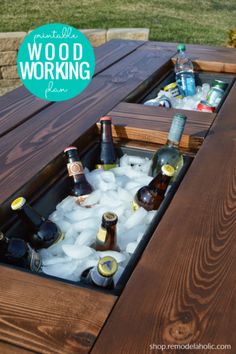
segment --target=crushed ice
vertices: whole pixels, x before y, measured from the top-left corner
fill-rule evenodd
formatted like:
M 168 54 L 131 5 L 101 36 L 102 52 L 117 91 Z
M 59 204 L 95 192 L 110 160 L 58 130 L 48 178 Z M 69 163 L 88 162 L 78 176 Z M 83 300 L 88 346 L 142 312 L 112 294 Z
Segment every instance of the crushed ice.
M 117 260 L 119 267 L 114 279 L 116 285 L 131 256 L 140 242 L 145 231 L 154 216 L 155 212 L 148 212 L 141 207 L 136 211 L 132 211 L 132 201 L 138 189 L 144 185 L 148 184 L 152 179 L 148 174 L 151 163 L 151 159 L 134 156 L 125 155 L 120 158 L 120 166 L 107 171 L 99 170 L 90 171 L 85 169 L 86 178 L 95 190 L 88 197 L 82 206 L 75 203 L 75 197 L 69 196 L 64 199 L 56 206 L 56 210 L 48 218 L 57 224 L 65 235 L 65 239 L 45 250 L 39 251 L 42 257 L 43 266 L 42 269 L 44 273 L 77 282 L 85 269 L 96 266 L 100 257 L 108 255 L 113 257 Z M 115 212 L 118 216 L 117 231 L 117 239 L 121 252 L 109 251 L 97 252 L 91 247 L 95 241 L 98 230 L 101 224 L 101 220 L 103 213 L 108 211 Z

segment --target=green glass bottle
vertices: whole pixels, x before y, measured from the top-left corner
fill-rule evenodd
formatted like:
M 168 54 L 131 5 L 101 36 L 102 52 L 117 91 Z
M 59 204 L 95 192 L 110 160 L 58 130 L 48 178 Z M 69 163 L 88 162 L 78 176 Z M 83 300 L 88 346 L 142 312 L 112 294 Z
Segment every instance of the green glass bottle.
M 16 211 L 23 222 L 27 227 L 30 232 L 27 240 L 31 247 L 35 249 L 47 248 L 63 239 L 64 235 L 58 226 L 53 222 L 44 218 L 40 215 L 27 203 L 25 198 L 21 197 L 16 198 L 11 204 L 12 210 Z
M 161 167 L 166 164 L 171 165 L 175 170 L 175 178 L 183 165 L 183 156 L 178 147 L 183 133 L 187 117 L 182 114 L 177 113 L 173 118 L 170 130 L 169 129 L 168 139 L 165 145 L 158 150 L 154 155 L 152 160 L 151 173 L 152 176 L 156 176 L 161 170 Z

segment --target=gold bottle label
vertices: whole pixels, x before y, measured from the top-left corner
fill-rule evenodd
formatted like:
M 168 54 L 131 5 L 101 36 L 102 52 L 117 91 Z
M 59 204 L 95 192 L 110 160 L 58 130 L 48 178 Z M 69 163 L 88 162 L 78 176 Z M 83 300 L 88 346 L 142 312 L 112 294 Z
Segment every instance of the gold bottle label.
M 29 246 L 28 245 L 28 250 L 29 264 L 30 270 L 34 272 L 39 272 L 41 269 L 42 265 L 42 261 L 40 255 L 36 252 Z
M 83 172 L 83 167 L 81 162 L 77 161 L 73 162 L 67 164 L 68 173 L 70 177 L 73 176 L 80 174 L 84 173 Z
M 101 227 L 98 232 L 97 235 L 97 240 L 98 240 L 103 243 L 105 243 L 107 235 L 107 230 L 105 228 Z
M 132 210 L 137 211 L 140 207 L 134 200 L 132 203 Z
M 96 169 L 103 169 L 105 171 L 109 170 L 113 168 L 117 167 L 117 164 L 98 164 L 94 167 L 96 167 Z

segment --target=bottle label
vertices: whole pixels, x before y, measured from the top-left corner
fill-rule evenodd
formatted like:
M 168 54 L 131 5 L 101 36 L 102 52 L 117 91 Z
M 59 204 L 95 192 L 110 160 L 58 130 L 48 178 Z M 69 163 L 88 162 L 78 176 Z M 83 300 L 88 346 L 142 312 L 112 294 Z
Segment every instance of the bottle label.
M 132 209 L 133 211 L 137 211 L 140 207 L 135 201 L 132 201 Z
M 80 174 L 84 173 L 83 172 L 83 167 L 81 162 L 77 161 L 73 162 L 67 164 L 68 173 L 70 177 L 73 176 Z
M 29 266 L 31 271 L 35 272 L 39 272 L 41 268 L 42 264 L 42 261 L 40 255 L 36 252 L 29 246 L 28 245 L 28 250 Z
M 105 228 L 101 227 L 98 232 L 97 235 L 97 240 L 98 240 L 103 243 L 107 242 L 106 241 L 107 234 L 107 230 Z
M 104 287 L 108 287 L 111 283 L 112 281 L 112 277 L 105 277 L 100 274 L 97 269 L 97 267 L 95 267 L 91 269 L 90 274 L 89 274 L 92 281 L 92 282 L 98 286 Z
M 97 164 L 96 167 L 96 169 L 102 169 L 106 171 L 111 169 L 117 167 L 117 164 Z
M 76 204 L 80 205 L 86 200 L 89 195 L 88 193 L 87 195 L 83 195 L 76 197 L 75 201 L 76 203 Z M 90 205 L 86 205 L 87 208 L 89 208 L 92 206 Z
M 168 140 L 172 141 L 178 144 L 179 144 L 180 141 L 182 136 L 186 121 L 186 117 L 177 114 L 177 115 L 174 116 L 171 126 L 168 136 Z

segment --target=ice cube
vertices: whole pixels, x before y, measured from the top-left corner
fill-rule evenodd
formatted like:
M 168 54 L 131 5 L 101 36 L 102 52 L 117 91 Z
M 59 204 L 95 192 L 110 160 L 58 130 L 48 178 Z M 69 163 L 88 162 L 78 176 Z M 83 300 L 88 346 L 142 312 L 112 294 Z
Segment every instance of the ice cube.
M 65 254 L 70 257 L 74 259 L 81 259 L 87 257 L 93 253 L 95 251 L 89 247 L 85 246 L 80 246 L 80 248 L 77 244 L 77 246 L 73 245 L 63 245 L 62 248 Z
M 103 171 L 102 175 L 101 173 L 102 180 L 108 183 L 115 183 L 115 176 L 113 172 L 111 171 Z
M 76 205 L 75 200 L 76 200 L 75 197 L 71 196 L 68 196 L 59 203 L 56 208 L 58 210 L 62 210 L 64 212 L 68 212 L 72 210 L 73 210 L 73 207 L 74 209 Z
M 95 169 L 97 170 L 94 170 L 89 173 L 88 173 L 85 175 L 88 181 L 92 186 L 95 189 L 99 188 L 98 187 L 98 185 L 101 179 L 101 176 L 103 172 L 103 170 L 99 169 Z
M 65 257 L 57 257 L 53 256 L 55 257 L 51 257 L 44 259 L 43 258 L 42 264 L 43 262 L 43 266 L 47 266 L 61 263 L 66 263 L 71 261 L 71 257 L 63 256 Z
M 145 220 L 147 216 L 148 212 L 144 209 L 141 207 L 131 215 L 125 223 L 124 226 L 128 229 L 133 227 L 137 225 L 145 223 Z
M 121 167 L 116 167 L 112 169 L 112 172 L 117 176 L 124 176 L 127 169 L 127 168 L 131 170 L 132 169 L 128 166 L 123 166 Z
M 146 227 L 143 223 L 142 225 L 138 225 L 128 230 L 122 230 L 122 234 L 121 232 L 118 233 L 117 231 L 117 241 L 119 246 L 122 251 L 126 249 L 126 248 L 129 243 L 137 241 L 138 238 L 143 235 L 146 228 Z
M 125 261 L 126 260 L 126 256 L 123 253 L 115 251 L 109 250 L 105 251 L 98 251 L 97 253 L 100 258 L 107 256 L 110 256 L 116 259 L 117 263 L 121 263 Z
M 96 204 L 99 203 L 100 199 L 102 195 L 101 191 L 100 190 L 96 190 L 90 194 L 85 200 L 85 201 L 80 204 L 83 206 L 91 206 Z
M 79 234 L 75 243 L 75 246 L 85 245 L 86 246 L 90 246 L 95 242 L 97 231 L 97 229 L 93 229 L 89 228 L 83 231 Z
M 71 227 L 71 223 L 70 223 L 63 218 L 64 219 L 57 220 L 56 223 L 58 225 L 62 232 L 64 232 L 64 233 L 68 231 Z
M 120 158 L 120 163 L 118 164 L 122 167 L 123 166 L 127 166 L 129 163 L 129 156 L 126 154 L 125 154 Z
M 82 231 L 87 229 L 90 228 L 95 229 L 97 228 L 100 221 L 100 217 L 98 217 L 98 213 L 95 214 L 93 218 L 90 218 L 84 219 L 78 222 L 73 224 L 73 228 L 78 232 L 82 232 Z M 97 208 L 96 210 L 98 210 Z
M 121 187 L 123 188 L 130 180 L 130 178 L 126 176 L 116 176 L 116 183 L 117 187 Z
M 126 252 L 130 254 L 133 254 L 136 249 L 137 245 L 138 247 L 138 242 L 132 242 L 128 244 L 126 248 Z
M 74 272 L 78 265 L 78 261 L 71 261 L 69 262 L 57 263 L 52 265 L 44 266 L 42 267 L 42 271 L 46 274 L 62 278 L 68 279 L 72 274 Z
M 202 88 L 202 92 L 203 98 L 207 98 L 206 97 L 210 89 L 210 84 L 206 83 L 203 83 Z
M 74 243 L 74 239 L 72 238 L 67 238 L 65 237 L 64 239 L 54 244 L 48 248 L 46 249 L 52 254 L 50 255 L 57 256 L 63 256 L 63 248 L 62 250 L 63 245 L 72 245 Z

